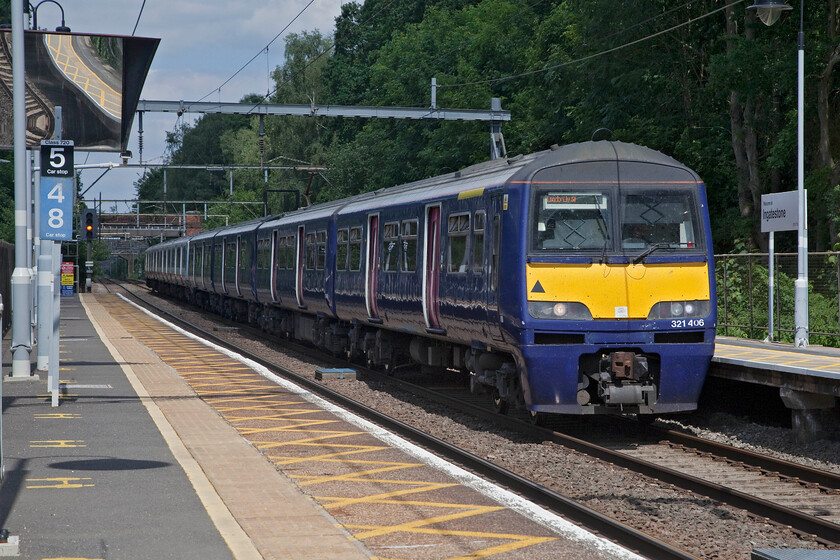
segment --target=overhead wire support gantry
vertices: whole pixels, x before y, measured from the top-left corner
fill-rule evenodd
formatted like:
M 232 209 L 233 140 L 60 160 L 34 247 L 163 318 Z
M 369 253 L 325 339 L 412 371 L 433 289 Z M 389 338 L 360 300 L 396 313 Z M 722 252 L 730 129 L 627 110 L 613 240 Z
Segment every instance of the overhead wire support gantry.
M 501 98 L 491 98 L 491 109 L 450 109 L 437 107 L 434 101 L 435 81 L 433 80 L 433 102 L 430 108 L 412 107 L 359 106 L 340 106 L 336 105 L 300 104 L 239 103 L 139 100 L 136 111 L 141 115 L 145 112 L 162 112 L 176 113 L 180 116 L 186 113 L 260 115 L 300 116 L 305 117 L 347 117 L 419 120 L 425 119 L 434 120 L 482 121 L 491 123 L 491 159 L 506 156 L 500 123 L 511 120 L 511 111 L 501 110 Z

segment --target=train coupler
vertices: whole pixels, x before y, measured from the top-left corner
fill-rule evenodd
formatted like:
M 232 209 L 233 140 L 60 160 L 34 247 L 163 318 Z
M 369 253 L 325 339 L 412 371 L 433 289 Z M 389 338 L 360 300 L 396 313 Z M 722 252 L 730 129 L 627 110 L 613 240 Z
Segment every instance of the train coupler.
M 606 405 L 651 405 L 656 400 L 656 388 L 651 379 L 647 357 L 634 352 L 622 351 L 616 351 L 603 356 L 601 362 L 598 391 L 600 397 Z

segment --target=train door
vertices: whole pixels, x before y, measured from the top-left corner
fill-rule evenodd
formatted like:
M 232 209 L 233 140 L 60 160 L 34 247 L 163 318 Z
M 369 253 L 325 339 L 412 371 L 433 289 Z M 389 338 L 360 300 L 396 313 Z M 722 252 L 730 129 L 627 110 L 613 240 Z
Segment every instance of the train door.
M 440 205 L 426 207 L 424 248 L 423 257 L 424 268 L 423 279 L 423 307 L 427 330 L 440 330 L 439 307 L 440 245 L 440 218 L 441 210 Z
M 304 226 L 299 226 L 298 230 L 296 248 L 296 256 L 295 263 L 296 279 L 295 283 L 296 287 L 296 295 L 298 306 L 301 308 L 305 308 L 303 293 L 303 277 L 305 261 L 305 230 Z
M 280 238 L 278 229 L 272 232 L 270 270 L 270 287 L 271 297 L 273 302 L 279 302 L 279 297 L 277 287 L 277 276 L 278 264 L 279 246 Z M 285 243 L 285 237 L 284 239 L 284 245 Z
M 237 236 L 235 248 L 236 252 L 236 265 L 234 279 L 234 286 L 236 295 L 240 297 L 242 296 L 240 288 L 241 277 L 241 273 L 240 268 L 242 265 L 242 240 L 241 236 Z
M 365 297 L 368 315 L 370 319 L 379 319 L 377 304 L 378 278 L 379 246 L 379 231 L 378 226 L 379 214 L 369 215 L 367 244 Z
M 227 242 L 224 238 L 220 238 L 219 241 L 221 249 L 220 250 L 221 260 L 220 258 L 221 265 L 220 274 L 219 276 L 221 288 L 221 293 L 224 294 L 228 293 L 227 284 L 227 277 L 228 259 Z
M 489 238 L 488 271 L 486 283 L 486 299 L 487 321 L 492 338 L 496 340 L 503 340 L 501 329 L 499 309 L 499 291 L 501 240 L 502 194 L 491 196 L 488 212 L 489 218 Z

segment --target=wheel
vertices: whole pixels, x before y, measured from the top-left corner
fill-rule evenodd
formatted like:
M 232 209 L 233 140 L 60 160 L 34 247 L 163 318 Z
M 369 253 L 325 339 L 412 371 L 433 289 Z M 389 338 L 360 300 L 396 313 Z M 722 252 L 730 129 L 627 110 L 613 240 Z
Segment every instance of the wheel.
M 501 396 L 498 389 L 493 389 L 493 398 L 494 408 L 497 413 L 505 415 L 509 410 L 509 401 Z

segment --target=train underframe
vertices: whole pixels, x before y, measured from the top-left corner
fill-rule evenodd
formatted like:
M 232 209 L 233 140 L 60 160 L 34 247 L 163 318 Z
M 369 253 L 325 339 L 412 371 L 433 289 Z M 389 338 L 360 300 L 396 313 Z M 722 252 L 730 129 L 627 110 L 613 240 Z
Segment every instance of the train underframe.
M 529 410 L 531 419 L 539 424 L 550 414 L 588 414 L 673 412 L 679 410 L 657 410 L 654 405 L 659 395 L 661 361 L 659 355 L 643 352 L 637 348 L 609 348 L 579 355 L 574 379 L 556 367 L 559 350 L 555 348 L 546 356 L 547 347 L 538 348 L 535 355 L 531 346 L 516 351 L 516 355 L 481 344 L 465 345 L 439 339 L 386 330 L 360 321 L 344 322 L 325 315 L 313 315 L 165 283 L 157 283 L 153 288 L 166 295 L 180 299 L 234 321 L 247 323 L 273 335 L 309 343 L 334 355 L 392 374 L 403 366 L 418 365 L 430 370 L 468 375 L 471 392 L 489 394 L 498 413 L 506 413 L 513 409 Z M 537 380 L 528 375 L 529 369 L 543 372 Z M 525 401 L 541 404 L 528 406 Z

